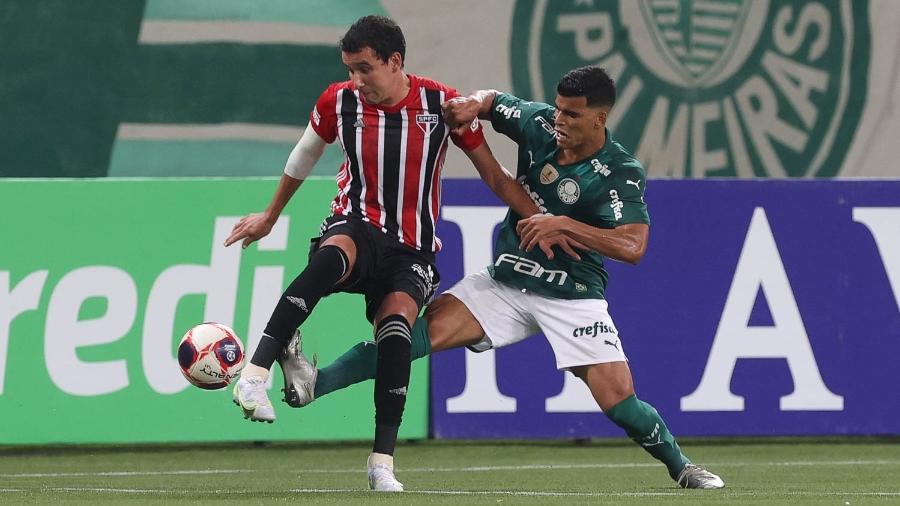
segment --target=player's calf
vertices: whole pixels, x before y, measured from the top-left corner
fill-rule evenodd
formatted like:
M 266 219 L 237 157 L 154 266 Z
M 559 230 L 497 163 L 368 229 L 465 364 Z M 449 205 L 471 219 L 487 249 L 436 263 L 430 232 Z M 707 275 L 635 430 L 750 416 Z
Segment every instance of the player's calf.
M 405 406 L 410 372 L 410 352 L 411 344 L 410 327 L 405 317 L 397 314 L 386 317 L 379 322 L 376 332 L 377 360 L 374 397 L 376 410 L 376 431 L 373 452 L 393 456 L 398 431 Z

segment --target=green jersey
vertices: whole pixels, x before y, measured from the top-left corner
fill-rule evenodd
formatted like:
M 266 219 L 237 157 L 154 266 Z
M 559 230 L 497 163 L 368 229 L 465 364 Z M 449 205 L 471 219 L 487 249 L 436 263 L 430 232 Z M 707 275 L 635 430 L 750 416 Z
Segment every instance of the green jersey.
M 557 147 L 554 128 L 554 107 L 543 103 L 529 102 L 508 94 L 499 94 L 493 99 L 492 122 L 495 130 L 509 137 L 518 144 L 517 179 L 531 196 L 542 212 L 566 216 L 594 227 L 610 229 L 622 224 L 635 223 L 649 224 L 649 218 L 643 196 L 646 182 L 645 171 L 641 164 L 606 132 L 606 142 L 600 150 L 583 160 L 564 166 L 556 161 Z M 596 252 L 581 252 L 582 261 L 576 261 L 558 250 L 554 260 L 549 260 L 539 247 L 527 252 L 519 248 L 520 238 L 516 233 L 516 223 L 522 218 L 510 209 L 503 223 L 494 250 L 494 263 L 489 269 L 494 279 L 522 289 L 553 298 L 570 299 L 604 298 L 608 275 L 604 267 L 604 257 Z

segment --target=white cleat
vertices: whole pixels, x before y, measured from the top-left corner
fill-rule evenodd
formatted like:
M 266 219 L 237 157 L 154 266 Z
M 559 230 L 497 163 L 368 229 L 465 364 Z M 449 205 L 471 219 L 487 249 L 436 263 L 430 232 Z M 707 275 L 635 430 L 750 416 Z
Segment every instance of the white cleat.
M 701 467 L 693 464 L 687 464 L 678 476 L 676 480 L 679 485 L 683 488 L 690 489 L 719 489 L 725 487 L 725 483 L 720 477 Z
M 266 389 L 266 380 L 258 376 L 252 376 L 247 378 L 240 378 L 235 385 L 233 389 L 233 401 L 242 409 L 245 419 L 256 421 L 272 423 L 276 418 L 273 406 L 269 400 Z
M 370 489 L 379 492 L 404 492 L 404 485 L 398 481 L 394 475 L 393 466 L 393 457 L 389 455 L 371 453 L 367 461 L 368 480 Z
M 308 405 L 315 399 L 314 392 L 318 371 L 316 367 L 317 359 L 314 355 L 311 363 L 302 352 L 302 336 L 298 328 L 289 343 L 278 357 L 278 362 L 281 367 L 284 378 L 283 401 L 292 407 L 298 408 Z

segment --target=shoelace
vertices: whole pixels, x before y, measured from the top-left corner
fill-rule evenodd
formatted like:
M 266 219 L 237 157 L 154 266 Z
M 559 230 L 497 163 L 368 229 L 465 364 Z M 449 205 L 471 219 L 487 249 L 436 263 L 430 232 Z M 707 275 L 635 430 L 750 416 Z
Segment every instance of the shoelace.
M 250 401 L 262 406 L 269 405 L 268 398 L 265 392 L 265 382 L 260 378 L 253 377 L 247 380 L 250 386 L 245 390 L 249 390 L 249 394 L 248 397 Z
M 678 483 L 681 485 L 687 485 L 692 478 L 701 483 L 705 483 L 710 481 L 713 479 L 710 472 L 699 466 L 691 464 L 688 464 L 683 472 Z
M 375 478 L 380 481 L 388 481 L 398 483 L 400 482 L 396 479 L 391 469 L 383 464 L 378 464 L 373 467 L 372 473 Z

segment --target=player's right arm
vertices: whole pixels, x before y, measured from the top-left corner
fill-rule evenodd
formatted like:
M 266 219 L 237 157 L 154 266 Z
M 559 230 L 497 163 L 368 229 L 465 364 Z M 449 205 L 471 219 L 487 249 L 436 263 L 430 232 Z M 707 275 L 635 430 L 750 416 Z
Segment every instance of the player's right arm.
M 233 228 L 231 233 L 224 243 L 225 247 L 242 240 L 242 248 L 246 248 L 254 242 L 268 235 L 285 207 L 297 190 L 308 176 L 322 155 L 327 144 L 335 140 L 337 133 L 337 127 L 335 109 L 335 85 L 332 85 L 320 96 L 310 115 L 310 121 L 302 136 L 291 152 L 285 165 L 284 172 L 271 200 L 265 211 L 251 214 L 242 218 Z

